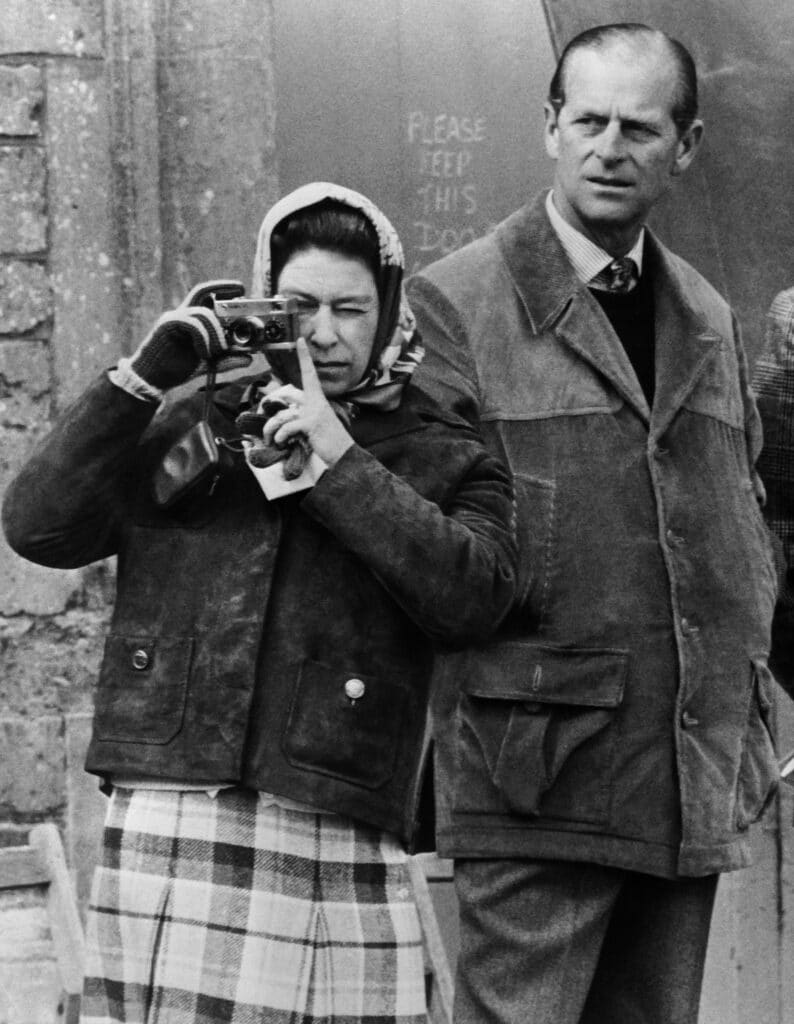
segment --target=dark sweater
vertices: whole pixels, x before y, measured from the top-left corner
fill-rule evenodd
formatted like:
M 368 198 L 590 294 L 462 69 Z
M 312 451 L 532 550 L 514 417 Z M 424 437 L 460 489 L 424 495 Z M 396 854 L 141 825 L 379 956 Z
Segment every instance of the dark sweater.
M 650 274 L 642 275 L 636 287 L 628 293 L 615 293 L 594 289 L 589 289 L 605 312 L 624 347 L 650 405 L 652 406 L 655 386 L 655 341 L 653 292 Z

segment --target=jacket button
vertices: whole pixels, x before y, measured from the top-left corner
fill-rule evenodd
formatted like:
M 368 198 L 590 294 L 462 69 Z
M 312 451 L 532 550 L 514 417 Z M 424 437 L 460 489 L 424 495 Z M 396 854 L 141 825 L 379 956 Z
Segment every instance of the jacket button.
M 366 687 L 363 681 L 357 678 L 351 678 L 344 683 L 344 691 L 347 697 L 352 701 L 358 700 L 364 695 Z
M 682 714 L 681 719 L 682 728 L 686 729 L 693 728 L 699 724 L 699 719 L 694 716 L 690 712 L 685 710 Z
M 671 529 L 667 529 L 666 534 L 666 538 L 669 546 L 673 547 L 682 543 L 683 543 L 683 539 Z
M 149 665 L 150 660 L 149 655 L 144 649 L 137 649 L 132 656 L 132 665 L 135 670 L 141 671 L 147 668 Z

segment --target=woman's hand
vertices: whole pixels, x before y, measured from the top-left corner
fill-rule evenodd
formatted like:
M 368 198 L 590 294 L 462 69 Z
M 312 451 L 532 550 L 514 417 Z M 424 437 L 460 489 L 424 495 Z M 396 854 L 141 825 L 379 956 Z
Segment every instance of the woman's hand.
M 263 436 L 266 441 L 281 446 L 290 438 L 298 434 L 303 434 L 316 454 L 329 466 L 334 465 L 354 442 L 334 411 L 324 393 L 305 340 L 299 337 L 296 347 L 301 372 L 302 390 L 287 384 L 268 394 L 269 399 L 279 399 L 289 404 L 287 408 L 278 412 L 268 420 L 263 429 Z

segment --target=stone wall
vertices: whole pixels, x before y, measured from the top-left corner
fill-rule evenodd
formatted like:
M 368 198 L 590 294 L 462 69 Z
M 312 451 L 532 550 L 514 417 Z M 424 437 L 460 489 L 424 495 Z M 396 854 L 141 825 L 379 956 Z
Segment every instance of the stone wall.
M 179 301 L 193 283 L 211 277 L 238 277 L 247 283 L 259 220 L 277 197 L 269 3 L 245 0 L 229 5 L 212 0 L 135 0 L 4 0 L 0 31 L 0 493 L 52 421 L 93 376 L 131 350 L 160 310 Z M 0 540 L 0 846 L 22 844 L 31 825 L 44 819 L 58 823 L 83 908 L 99 848 L 104 799 L 82 765 L 89 734 L 93 689 L 112 606 L 114 571 L 113 560 L 75 571 L 46 570 L 21 560 Z M 13 954 L 14 943 L 0 946 L 0 961 Z M 0 1023 L 13 1015 L 0 997 Z M 41 960 L 42 986 L 52 972 Z
M 52 416 L 89 375 L 114 358 L 120 274 L 114 264 L 112 200 L 108 170 L 110 155 L 101 4 L 20 3 L 6 3 L 0 34 L 0 490 L 47 428 Z M 0 843 L 7 846 L 23 840 L 31 823 L 44 819 L 58 821 L 67 837 L 72 864 L 79 861 L 81 838 L 89 830 L 71 816 L 77 804 L 69 799 L 84 744 L 92 688 L 100 656 L 112 588 L 112 566 L 96 566 L 84 572 L 53 572 L 24 563 L 0 543 L 0 790 Z

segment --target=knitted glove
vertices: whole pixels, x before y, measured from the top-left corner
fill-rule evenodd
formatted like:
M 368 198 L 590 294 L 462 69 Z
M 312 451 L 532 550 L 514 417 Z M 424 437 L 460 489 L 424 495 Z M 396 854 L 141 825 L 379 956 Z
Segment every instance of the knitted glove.
M 224 280 L 201 283 L 193 288 L 186 298 L 175 310 L 164 313 L 130 359 L 130 368 L 148 384 L 157 389 L 164 391 L 181 384 L 194 374 L 202 360 L 215 363 L 218 368 L 246 365 L 250 362 L 250 356 L 235 356 L 223 361 L 223 354 L 228 351 L 228 344 L 222 327 L 212 309 L 212 297 L 226 299 L 240 297 L 246 291 L 240 282 Z

